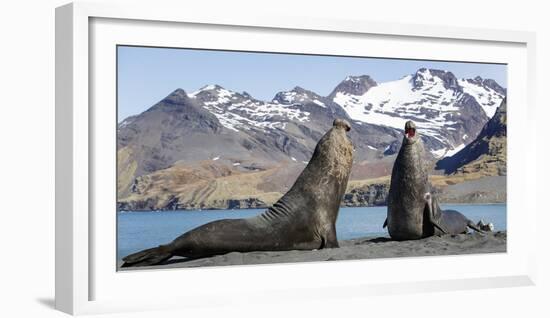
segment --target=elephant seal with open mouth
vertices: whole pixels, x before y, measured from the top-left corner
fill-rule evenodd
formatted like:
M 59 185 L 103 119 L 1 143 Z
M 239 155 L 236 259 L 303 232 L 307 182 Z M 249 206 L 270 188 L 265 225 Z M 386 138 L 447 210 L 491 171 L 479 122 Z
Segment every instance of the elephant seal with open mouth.
M 407 121 L 405 125 L 405 134 L 401 148 L 398 154 L 393 167 L 388 198 L 387 218 L 383 226 L 387 226 L 390 237 L 396 240 L 414 240 L 434 235 L 463 233 L 468 231 L 468 227 L 482 233 L 479 228 L 458 211 L 450 210 L 442 211 L 437 201 L 432 195 L 425 164 L 423 143 L 416 131 L 416 125 L 411 121 Z
M 336 119 L 332 127 L 318 142 L 311 159 L 289 191 L 270 208 L 260 215 L 245 219 L 226 219 L 211 222 L 198 227 L 183 234 L 168 244 L 145 250 L 124 257 L 122 267 L 139 266 L 147 266 L 161 263 L 174 256 L 194 258 L 235 252 L 297 250 L 308 250 L 338 247 L 335 225 L 341 200 L 345 192 L 352 165 L 353 146 L 346 133 L 352 127 L 346 120 Z

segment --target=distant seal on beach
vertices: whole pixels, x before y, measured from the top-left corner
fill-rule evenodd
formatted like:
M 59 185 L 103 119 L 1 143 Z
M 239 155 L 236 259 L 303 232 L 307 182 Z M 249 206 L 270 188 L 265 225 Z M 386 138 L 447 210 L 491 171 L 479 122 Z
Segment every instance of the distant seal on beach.
M 433 233 L 430 235 L 455 234 L 459 234 L 468 233 L 468 227 L 479 233 L 484 233 L 484 230 L 479 226 L 474 223 L 461 213 L 455 210 L 441 210 L 437 200 L 431 193 L 426 193 L 425 198 L 428 209 L 427 213 L 431 216 L 430 221 L 438 225 L 433 227 Z M 490 223 L 486 226 L 490 229 L 493 225 Z M 425 233 L 429 236 L 430 233 Z
M 300 250 L 308 250 L 338 247 L 335 225 L 341 200 L 345 192 L 352 165 L 353 146 L 345 133 L 352 128 L 346 120 L 336 119 L 333 123 L 333 127 L 320 139 L 309 162 L 288 192 L 270 208 L 259 216 L 243 219 L 225 219 L 208 223 L 182 234 L 170 243 L 138 252 L 124 257 L 122 267 L 139 266 L 147 266 L 161 263 L 174 256 L 195 258 L 234 252 Z
M 388 200 L 387 218 L 383 226 L 387 226 L 390 237 L 396 240 L 408 240 L 424 238 L 434 235 L 463 233 L 464 228 L 470 227 L 479 230 L 472 222 L 456 211 L 449 210 L 444 213 L 431 193 L 427 170 L 425 166 L 423 143 L 416 131 L 416 125 L 411 121 L 406 121 L 403 142 L 394 164 L 392 171 Z

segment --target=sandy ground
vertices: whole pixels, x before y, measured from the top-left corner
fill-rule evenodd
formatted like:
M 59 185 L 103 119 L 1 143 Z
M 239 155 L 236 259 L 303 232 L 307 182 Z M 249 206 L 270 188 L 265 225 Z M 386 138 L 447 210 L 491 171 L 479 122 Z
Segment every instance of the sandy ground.
M 179 268 L 213 266 L 282 263 L 306 262 L 311 261 L 326 261 L 381 258 L 426 256 L 435 255 L 450 255 L 492 253 L 506 253 L 506 246 L 507 236 L 506 232 L 496 232 L 482 235 L 476 233 L 455 235 L 435 236 L 419 240 L 403 241 L 393 241 L 386 237 L 370 238 L 363 238 L 340 241 L 340 247 L 336 248 L 308 251 L 295 251 L 251 252 L 246 253 L 234 252 L 222 255 L 198 259 L 173 258 L 161 265 L 146 267 L 121 268 L 120 270 Z

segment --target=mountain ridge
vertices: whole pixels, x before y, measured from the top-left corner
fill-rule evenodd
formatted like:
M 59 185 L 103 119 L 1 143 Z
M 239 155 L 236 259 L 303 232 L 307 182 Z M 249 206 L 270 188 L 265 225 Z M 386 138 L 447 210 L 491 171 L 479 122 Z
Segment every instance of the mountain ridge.
M 204 168 L 199 162 L 216 162 L 209 168 L 244 175 L 253 172 L 271 171 L 279 173 L 285 169 L 298 173 L 308 161 L 318 140 L 331 126 L 334 118 L 343 118 L 351 122 L 350 138 L 355 146 L 352 179 L 376 178 L 386 175 L 402 139 L 402 121 L 411 119 L 416 121 L 427 149 L 427 162 L 455 154 L 475 138 L 489 119 L 486 115 L 494 109 L 494 104 L 505 90 L 493 81 L 475 78 L 470 80 L 458 79 L 450 72 L 420 68 L 415 74 L 407 75 L 398 81 L 378 83 L 368 75 L 349 76 L 339 83 L 329 95 L 323 96 L 297 85 L 292 90 L 279 92 L 269 101 L 258 100 L 246 92 L 239 93 L 217 85 L 206 85 L 191 93 L 179 88 L 140 114 L 127 117 L 118 126 L 117 156 L 118 166 L 118 199 L 146 196 L 145 184 L 153 185 L 148 180 L 156 180 L 156 193 L 169 201 L 168 193 L 177 194 L 162 185 L 161 180 L 169 178 L 163 171 L 173 169 L 179 175 L 191 166 Z M 380 99 L 381 93 L 387 93 L 393 100 Z M 265 183 L 255 180 L 260 187 L 266 187 Z M 392 91 L 393 84 L 402 91 Z M 476 92 L 473 97 L 467 92 Z M 361 107 L 364 113 L 356 112 Z M 279 193 L 283 188 L 273 192 Z

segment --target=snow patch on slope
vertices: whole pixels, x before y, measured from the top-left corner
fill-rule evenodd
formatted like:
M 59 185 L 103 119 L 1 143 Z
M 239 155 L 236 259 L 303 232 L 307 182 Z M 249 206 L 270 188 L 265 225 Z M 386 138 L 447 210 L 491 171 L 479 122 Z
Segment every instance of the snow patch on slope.
M 459 80 L 459 85 L 462 86 L 464 92 L 470 95 L 475 98 L 479 105 L 481 105 L 487 116 L 487 117 L 491 118 L 495 115 L 496 110 L 502 101 L 504 96 L 491 89 L 485 87 L 475 83 L 471 83 L 470 81 L 463 79 Z
M 442 139 L 439 132 L 442 126 L 455 124 L 446 119 L 446 115 L 460 111 L 453 103 L 457 97 L 456 92 L 445 89 L 442 79 L 435 77 L 428 77 L 431 81 L 419 89 L 413 89 L 412 74 L 399 80 L 383 83 L 371 88 L 364 94 L 360 96 L 347 94 L 340 92 L 336 93 L 333 101 L 343 107 L 350 117 L 355 120 L 367 123 L 387 126 L 402 130 L 407 120 L 413 118 L 418 126 L 424 133 L 437 139 Z M 425 109 L 434 109 L 433 118 L 427 118 Z
M 287 121 L 292 121 L 305 122 L 310 120 L 309 117 L 310 113 L 284 104 L 264 102 L 245 97 L 244 95 L 213 85 L 208 85 L 195 92 L 188 95 L 192 98 L 196 98 L 202 92 L 207 91 L 215 95 L 215 99 L 203 102 L 204 108 L 214 114 L 223 126 L 237 132 L 240 130 L 249 130 L 253 128 L 268 129 L 285 129 Z M 293 100 L 295 94 L 285 95 L 288 100 Z
M 465 144 L 461 144 L 453 149 L 443 148 L 431 151 L 435 158 L 439 159 L 445 157 L 450 157 L 454 155 L 463 149 L 466 145 Z

